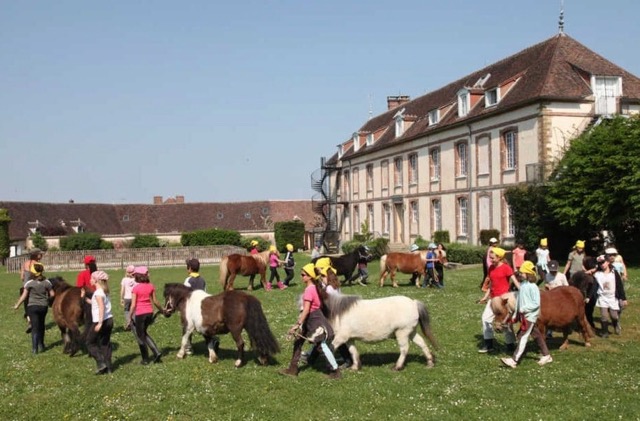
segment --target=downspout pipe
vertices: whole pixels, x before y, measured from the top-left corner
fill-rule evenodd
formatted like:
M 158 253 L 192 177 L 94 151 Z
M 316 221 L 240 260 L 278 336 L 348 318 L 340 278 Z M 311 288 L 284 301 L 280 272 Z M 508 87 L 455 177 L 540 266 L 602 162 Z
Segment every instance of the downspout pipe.
M 467 219 L 468 239 L 468 244 L 473 246 L 475 239 L 475 226 L 473 218 L 473 198 L 472 200 L 473 185 L 472 178 L 474 173 L 472 156 L 476 156 L 475 145 L 473 149 L 475 151 L 472 155 L 472 144 L 473 146 L 472 131 L 471 123 L 467 123 L 466 125 L 468 132 L 468 150 L 469 150 L 467 158 L 469 162 L 468 163 L 467 185 L 468 191 L 468 215 Z

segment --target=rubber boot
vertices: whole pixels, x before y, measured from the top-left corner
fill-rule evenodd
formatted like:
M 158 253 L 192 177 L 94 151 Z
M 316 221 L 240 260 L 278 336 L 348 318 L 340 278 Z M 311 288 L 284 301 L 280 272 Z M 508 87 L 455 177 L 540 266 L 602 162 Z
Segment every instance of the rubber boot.
M 139 345 L 139 347 L 142 358 L 141 364 L 144 365 L 150 364 L 149 363 L 149 356 L 148 349 L 146 345 Z
M 270 291 L 272 290 L 272 286 L 271 282 L 267 282 L 265 285 L 265 289 L 266 291 Z
M 288 286 L 284 285 L 282 281 L 278 281 L 277 284 L 278 288 L 281 290 L 288 288 L 286 287 Z
M 293 377 L 297 376 L 299 371 L 298 367 L 298 363 L 300 359 L 302 352 L 302 347 L 305 341 L 298 338 L 294 344 L 292 358 L 288 368 L 279 371 L 280 374 Z
M 612 319 L 612 326 L 614 327 L 614 331 L 616 335 L 620 335 L 621 333 L 621 328 L 618 319 Z
M 609 336 L 608 330 L 609 324 L 609 322 L 607 321 L 602 320 L 601 323 L 601 335 L 599 335 L 603 338 L 608 338 Z
M 480 353 L 489 353 L 494 352 L 494 350 L 493 339 L 485 339 L 484 342 L 484 346 L 477 351 Z
M 148 335 L 146 338 L 146 343 L 149 348 L 153 352 L 154 356 L 152 360 L 153 363 L 160 363 L 161 361 L 161 354 L 152 338 Z

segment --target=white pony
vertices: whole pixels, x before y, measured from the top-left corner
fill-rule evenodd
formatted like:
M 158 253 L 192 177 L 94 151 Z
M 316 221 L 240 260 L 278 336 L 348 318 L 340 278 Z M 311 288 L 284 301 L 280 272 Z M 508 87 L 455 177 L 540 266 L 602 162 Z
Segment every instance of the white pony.
M 329 315 L 329 320 L 334 330 L 335 335 L 332 343 L 335 349 L 343 344 L 347 344 L 353 361 L 352 370 L 358 370 L 361 366 L 358 352 L 354 344 L 354 340 L 361 340 L 367 342 L 381 341 L 395 335 L 400 349 L 400 355 L 393 368 L 400 371 L 404 366 L 409 347 L 409 338 L 421 348 L 426 358 L 428 368 L 434 367 L 434 359 L 424 339 L 417 331 L 416 326 L 420 324 L 422 332 L 435 348 L 437 343 L 431 331 L 429 315 L 423 303 L 405 296 L 393 296 L 376 299 L 363 299 L 359 296 L 332 294 L 325 298 L 325 302 Z

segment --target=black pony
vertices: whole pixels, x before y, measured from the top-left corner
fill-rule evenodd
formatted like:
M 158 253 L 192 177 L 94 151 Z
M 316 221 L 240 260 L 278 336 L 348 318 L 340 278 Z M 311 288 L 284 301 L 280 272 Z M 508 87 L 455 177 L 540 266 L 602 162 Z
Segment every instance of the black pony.
M 360 260 L 370 261 L 372 257 L 367 246 L 361 245 L 350 253 L 339 256 L 322 256 L 311 261 L 314 263 L 321 257 L 327 257 L 331 260 L 331 264 L 334 269 L 336 269 L 338 276 L 344 276 L 343 284 L 348 282 L 350 285 L 358 277 L 358 273 L 353 274 L 357 265 Z
M 597 298 L 597 293 L 598 285 L 592 274 L 587 272 L 597 267 L 596 258 L 588 256 L 583 259 L 583 267 L 588 271 L 579 271 L 571 275 L 568 283 L 581 291 L 585 300 L 585 315 L 590 326 L 595 329 L 593 314 Z

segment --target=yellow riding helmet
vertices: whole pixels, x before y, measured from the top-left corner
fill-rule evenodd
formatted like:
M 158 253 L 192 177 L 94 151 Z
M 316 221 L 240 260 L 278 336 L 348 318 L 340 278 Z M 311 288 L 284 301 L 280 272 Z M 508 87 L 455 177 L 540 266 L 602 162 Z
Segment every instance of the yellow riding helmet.
M 498 247 L 495 247 L 490 250 L 500 259 L 504 258 L 505 254 L 506 254 L 506 250 L 503 249 Z
M 519 271 L 521 273 L 525 274 L 536 275 L 536 272 L 534 263 L 530 261 L 524 261 L 522 265 L 520 266 Z
M 253 240 L 250 242 L 251 246 L 257 246 L 259 244 L 258 241 L 254 240 Z
M 315 267 L 321 270 L 327 267 L 331 266 L 331 262 L 330 258 L 326 257 L 324 257 L 318 259 L 315 264 Z
M 269 248 L 269 251 L 272 252 L 276 252 L 277 250 L 275 246 L 273 245 L 272 244 Z
M 287 243 L 286 248 L 289 252 L 292 252 L 294 250 L 294 246 L 292 244 L 288 244 Z
M 302 269 L 303 273 L 304 272 L 310 277 L 315 280 L 316 278 L 317 280 L 317 275 L 315 269 L 315 267 L 313 263 L 309 263 L 305 265 L 304 265 Z

